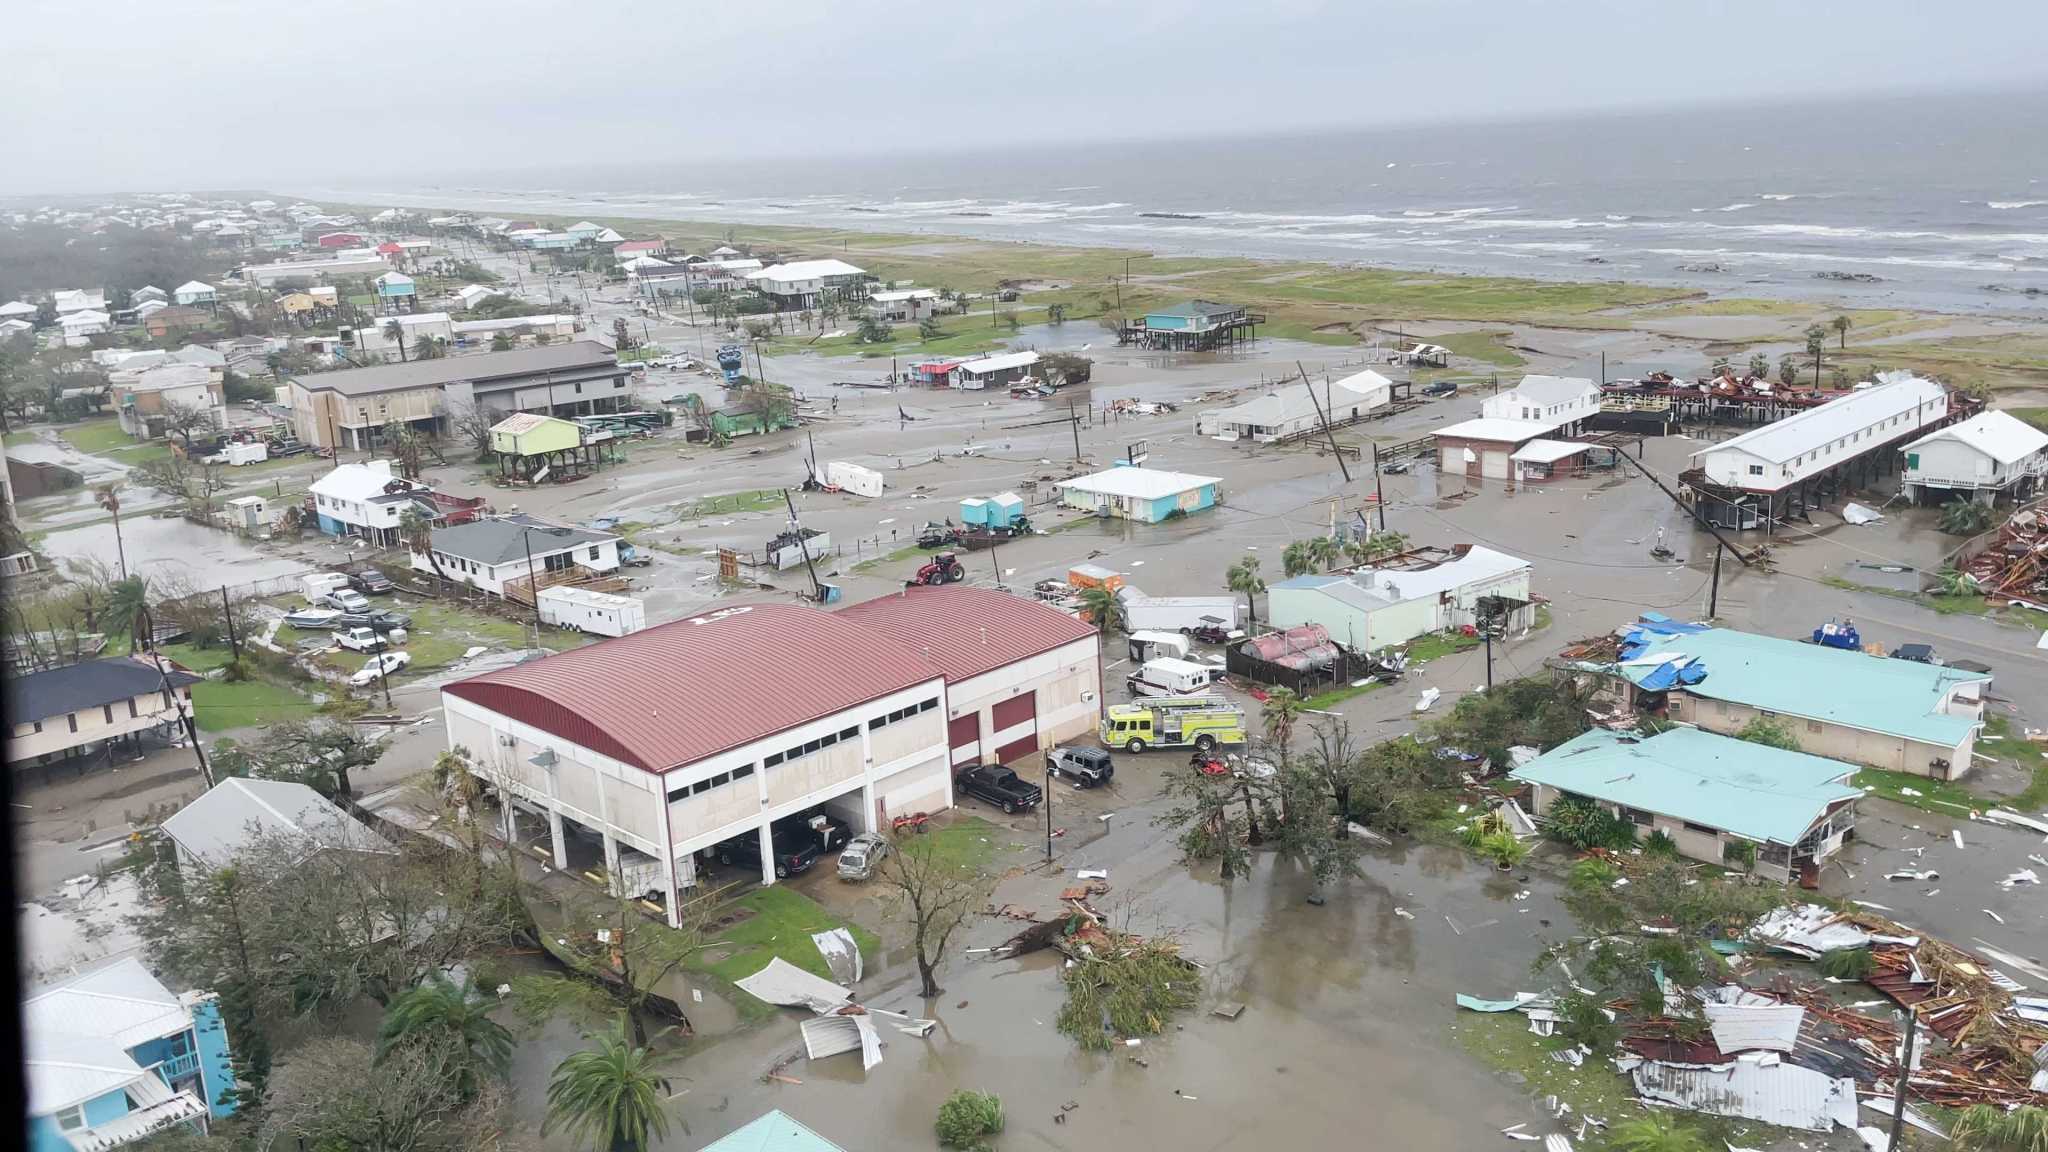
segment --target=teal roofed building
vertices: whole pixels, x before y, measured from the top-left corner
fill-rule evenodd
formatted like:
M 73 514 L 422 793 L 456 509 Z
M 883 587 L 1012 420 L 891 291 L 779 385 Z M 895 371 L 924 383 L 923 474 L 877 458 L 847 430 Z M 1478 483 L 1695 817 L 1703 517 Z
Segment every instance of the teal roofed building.
M 1849 783 L 1856 766 L 1805 753 L 1787 751 L 1681 725 L 1648 738 L 1593 728 L 1510 773 L 1534 786 L 1533 810 L 1542 818 L 1565 796 L 1589 801 L 1636 825 L 1639 838 L 1662 831 L 1686 857 L 1719 865 L 1754 858 L 1755 873 L 1780 882 L 1814 871 L 1840 848 L 1855 822 L 1855 803 L 1862 791 Z
M 1120 332 L 1120 342 L 1136 343 L 1148 348 L 1172 350 L 1204 350 L 1245 342 L 1254 338 L 1256 325 L 1265 321 L 1265 316 L 1251 313 L 1246 307 L 1197 299 L 1148 312 Z
M 1958 779 L 1968 772 L 1991 675 L 1722 628 L 1666 632 L 1647 620 L 1629 634 L 1641 642 L 1624 645 L 1622 660 L 1596 669 L 1620 679 L 1630 708 L 1654 711 L 1712 732 L 1735 735 L 1754 719 L 1770 717 L 1790 731 L 1804 752 L 1850 763 L 1941 779 Z
M 704 1147 L 700 1152 L 845 1152 L 840 1147 L 779 1110 L 772 1110 L 730 1134 Z

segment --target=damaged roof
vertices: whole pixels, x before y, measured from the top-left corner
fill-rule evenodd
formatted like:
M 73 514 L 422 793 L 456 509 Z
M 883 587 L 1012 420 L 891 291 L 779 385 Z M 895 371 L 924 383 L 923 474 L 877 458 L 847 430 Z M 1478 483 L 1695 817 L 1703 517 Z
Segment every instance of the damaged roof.
M 1989 675 L 1911 661 L 1888 659 L 1730 629 L 1712 628 L 1692 633 L 1661 636 L 1650 641 L 1654 653 L 1676 653 L 1705 664 L 1705 676 L 1685 688 L 1694 695 L 1948 747 L 1959 745 L 1976 727 L 1976 718 L 1939 711 L 1951 690 L 1959 683 L 1990 680 Z M 1617 673 L 1640 685 L 1662 665 L 1616 667 Z
M 1853 765 L 1739 740 L 1689 727 L 1677 727 L 1646 739 L 1594 728 L 1513 771 L 1510 776 L 1571 793 L 1725 831 L 1754 841 L 1793 844 L 1835 803 L 1860 797 L 1861 791 L 1843 782 L 1856 771 Z

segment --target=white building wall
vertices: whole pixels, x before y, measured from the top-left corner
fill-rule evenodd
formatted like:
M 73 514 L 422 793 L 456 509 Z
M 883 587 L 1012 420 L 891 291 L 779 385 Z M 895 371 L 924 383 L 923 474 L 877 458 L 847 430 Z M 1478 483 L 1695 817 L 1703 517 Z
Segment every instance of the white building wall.
M 997 749 L 1021 738 L 1035 725 L 1040 751 L 1094 731 L 1101 707 L 1101 677 L 1098 643 L 1093 637 L 1072 642 L 1054 649 L 948 685 L 948 719 L 975 714 L 978 736 L 970 759 L 965 744 L 960 752 L 962 763 L 981 763 Z M 1028 692 L 1034 692 L 1034 725 L 1016 724 L 1002 730 L 993 730 L 995 706 Z

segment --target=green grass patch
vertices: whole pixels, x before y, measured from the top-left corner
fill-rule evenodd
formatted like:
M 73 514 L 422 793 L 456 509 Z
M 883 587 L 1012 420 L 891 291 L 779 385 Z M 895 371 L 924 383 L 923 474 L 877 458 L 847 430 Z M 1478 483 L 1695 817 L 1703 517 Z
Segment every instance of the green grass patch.
M 236 728 L 274 724 L 282 721 L 305 718 L 312 711 L 312 704 L 305 696 L 286 686 L 263 680 L 249 680 L 240 682 L 206 681 L 192 686 L 196 725 L 206 732 L 218 732 Z
M 679 508 L 678 520 L 692 520 L 714 515 L 761 511 L 786 507 L 785 499 L 780 489 L 761 489 L 719 494 L 699 498 Z
M 183 643 L 159 645 L 159 650 L 164 656 L 193 671 L 203 673 L 225 666 L 233 661 L 233 651 L 227 644 L 203 648 Z
M 102 454 L 121 449 L 134 449 L 138 442 L 128 433 L 122 430 L 115 418 L 105 417 L 64 426 L 59 429 L 59 436 L 77 450 L 91 454 Z
M 782 883 L 755 889 L 720 909 L 744 908 L 752 912 L 743 921 L 707 933 L 707 942 L 723 942 L 703 950 L 689 966 L 731 982 L 755 974 L 775 956 L 829 980 L 831 974 L 810 934 L 844 925 L 849 928 L 862 952 L 864 964 L 872 966 L 879 960 L 879 940 L 864 928 L 842 921 L 816 902 Z M 743 1002 L 754 999 L 741 992 L 739 999 Z
M 878 567 L 921 557 L 927 552 L 914 543 L 884 555 L 879 555 L 855 564 L 851 570 L 855 572 L 862 572 Z
M 985 875 L 992 873 L 994 863 L 1000 855 L 1016 850 L 1018 846 L 1009 840 L 1006 830 L 978 816 L 970 816 L 927 831 L 924 836 L 931 843 L 934 855 L 939 859 L 961 870 Z
M 1503 329 L 1484 329 L 1444 334 L 1431 337 L 1430 341 L 1448 349 L 1455 355 L 1502 368 L 1515 368 L 1525 366 L 1526 360 L 1504 342 L 1512 336 L 1511 331 Z
M 37 432 L 32 429 L 9 430 L 4 437 L 4 445 L 13 446 L 32 442 L 39 438 Z
M 1821 579 L 1824 584 L 1845 590 L 1874 594 L 1918 604 L 1943 615 L 1961 614 L 1983 616 L 1994 614 L 1996 607 L 1981 594 L 1949 595 L 1913 592 L 1900 589 L 1858 583 L 1835 574 L 1826 574 Z
M 1305 321 L 1282 321 L 1270 321 L 1259 330 L 1259 335 L 1264 337 L 1335 346 L 1354 346 L 1361 343 L 1361 339 L 1349 326 L 1313 325 Z
M 1584 1139 L 1573 1142 L 1580 1150 L 1609 1148 L 1608 1133 L 1621 1122 L 1643 1114 L 1630 1082 L 1599 1057 L 1588 1058 L 1578 1069 L 1550 1058 L 1551 1044 L 1564 1045 L 1562 1038 L 1542 1038 L 1528 1032 L 1526 1019 L 1520 1012 L 1482 1013 L 1458 1010 L 1451 1027 L 1462 1050 L 1496 1071 L 1517 1073 L 1525 1079 L 1521 1087 L 1530 1097 L 1554 1096 L 1572 1106 L 1577 1115 L 1599 1116 L 1610 1122 L 1608 1130 L 1589 1129 Z M 1775 1146 L 1778 1130 L 1749 1121 L 1736 1121 L 1673 1110 L 1658 1110 L 1682 1126 L 1700 1132 L 1715 1149 L 1729 1139 L 1759 1147 Z M 1738 1128 L 1748 1131 L 1747 1139 L 1737 1136 Z
M 2037 428 L 2048 431 L 2048 407 L 2021 407 L 2005 409 L 2009 414 Z
M 1957 784 L 1901 772 L 1862 767 L 1849 781 L 1854 786 L 1869 789 L 1871 793 L 1931 813 L 1955 816 L 1983 808 L 1987 801 Z
M 1350 684 L 1310 697 L 1303 702 L 1305 709 L 1320 711 L 1329 709 L 1346 700 L 1372 692 L 1383 686 L 1379 680 L 1369 680 L 1361 684 Z
M 1479 637 L 1465 635 L 1461 633 L 1435 633 L 1410 640 L 1404 647 L 1412 665 L 1425 663 L 1452 654 L 1469 650 L 1484 643 Z

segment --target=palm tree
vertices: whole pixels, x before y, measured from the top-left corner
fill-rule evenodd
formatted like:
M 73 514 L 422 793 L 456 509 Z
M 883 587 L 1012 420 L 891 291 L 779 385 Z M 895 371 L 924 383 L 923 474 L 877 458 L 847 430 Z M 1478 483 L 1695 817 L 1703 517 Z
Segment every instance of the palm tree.
M 1944 507 L 1938 522 L 1939 530 L 1950 535 L 1969 536 L 1982 532 L 1990 526 L 1993 516 L 1990 508 L 1968 498 L 1951 502 Z
M 1305 702 L 1294 690 L 1284 687 L 1272 688 L 1264 704 L 1262 719 L 1265 734 L 1268 739 L 1283 749 L 1289 744 L 1293 729 L 1299 716 L 1305 709 Z
M 116 539 L 120 576 L 125 580 L 128 574 L 125 562 L 125 549 L 120 526 L 120 512 L 121 504 L 118 493 L 120 485 L 119 480 L 97 486 L 94 491 L 98 505 L 112 515 L 114 532 Z
M 1312 570 L 1325 571 L 1334 567 L 1343 550 L 1334 536 L 1326 536 L 1313 537 L 1307 541 L 1307 550 L 1312 563 Z
M 1376 534 L 1370 542 L 1374 557 L 1390 557 L 1407 550 L 1409 541 L 1405 534 L 1397 531 L 1389 531 Z
M 400 354 L 401 362 L 405 362 L 407 358 L 404 326 L 396 319 L 392 319 L 385 322 L 382 328 L 382 332 L 385 338 L 396 342 Z
M 1976 581 L 1967 573 L 1950 566 L 1944 566 L 1935 573 L 1936 593 L 1943 596 L 1960 596 L 1969 595 L 1977 591 Z
M 1835 330 L 1839 337 L 1841 350 L 1846 351 L 1846 336 L 1852 325 L 1851 319 L 1845 313 L 1834 317 L 1829 325 Z
M 1283 552 L 1283 572 L 1288 579 L 1312 571 L 1316 566 L 1307 540 L 1297 540 L 1288 544 Z
M 409 507 L 402 513 L 399 524 L 400 537 L 410 552 L 427 557 L 431 568 L 438 579 L 447 580 L 447 575 L 441 568 L 432 546 L 433 521 L 416 507 Z
M 146 581 L 140 577 L 125 577 L 110 585 L 106 611 L 109 624 L 128 627 L 132 653 L 144 647 L 149 638 L 147 598 L 148 594 Z
M 2035 1152 L 2048 1147 L 2048 1109 L 2032 1106 L 2022 1106 L 2011 1110 L 1980 1104 L 1965 1109 L 1950 1133 L 1957 1147 L 1977 1152 Z
M 1805 332 L 1807 354 L 1814 358 L 1814 385 L 1817 389 L 1820 384 L 1820 376 L 1824 351 L 1826 330 L 1821 324 L 1813 324 Z
M 1364 565 L 1375 555 L 1376 551 L 1371 539 L 1366 537 L 1353 537 L 1345 542 L 1342 547 L 1345 557 L 1354 565 Z
M 1251 623 L 1256 623 L 1256 595 L 1266 590 L 1266 585 L 1259 573 L 1260 561 L 1256 555 L 1246 555 L 1226 571 L 1226 585 L 1231 592 L 1244 594 L 1247 598 L 1248 618 Z
M 1126 631 L 1126 624 L 1122 602 L 1116 593 L 1102 587 L 1090 587 L 1082 590 L 1079 596 L 1083 610 L 1089 620 L 1095 623 L 1104 635 Z
M 376 1055 L 380 1062 L 393 1050 L 409 1042 L 441 1040 L 457 1055 L 457 1066 L 453 1071 L 456 1090 L 462 1099 L 472 1099 L 481 1086 L 480 1071 L 502 1078 L 508 1074 L 514 1041 L 510 1031 L 487 1015 L 493 1004 L 467 974 L 459 985 L 443 973 L 437 972 L 392 1000 L 379 1027 Z
M 630 1044 L 621 1021 L 606 1033 L 587 1037 L 596 1047 L 569 1055 L 556 1068 L 547 1091 L 547 1115 L 542 1126 L 543 1135 L 556 1128 L 567 1129 L 573 1139 L 601 1152 L 646 1152 L 651 1137 L 666 1137 L 669 1122 L 661 1109 L 660 1077 L 655 1056 L 647 1049 Z

